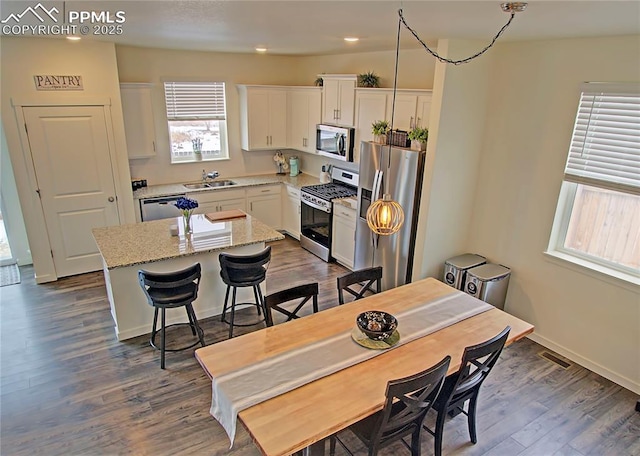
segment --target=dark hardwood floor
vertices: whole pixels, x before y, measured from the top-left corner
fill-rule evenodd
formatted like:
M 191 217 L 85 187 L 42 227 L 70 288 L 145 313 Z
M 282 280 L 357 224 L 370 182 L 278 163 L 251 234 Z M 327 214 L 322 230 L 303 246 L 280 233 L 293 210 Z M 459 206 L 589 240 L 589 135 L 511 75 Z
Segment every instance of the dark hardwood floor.
M 209 414 L 211 385 L 190 350 L 167 354 L 167 370 L 159 369 L 159 353 L 150 347 L 146 336 L 120 342 L 116 340 L 101 271 L 65 279 L 49 284 L 35 285 L 31 267 L 22 267 L 22 284 L 0 288 L 0 454 L 5 455 L 255 455 L 260 454 L 240 425 L 233 450 L 228 449 L 229 442 L 223 430 Z M 545 348 L 527 339 L 507 348 L 481 391 L 478 421 L 479 442 L 474 446 L 469 442 L 464 415 L 456 417 L 445 425 L 444 454 L 479 455 L 640 455 L 640 412 L 633 411 L 639 396 L 571 362 L 567 370 L 539 355 Z M 340 266 L 320 261 L 289 238 L 273 244 L 273 259 L 268 272 L 269 291 L 308 281 L 320 282 L 320 308 L 336 305 L 335 278 L 346 270 Z M 214 317 L 202 321 L 207 344 L 226 339 L 227 327 Z M 340 436 L 357 455 L 367 454 L 347 431 Z M 433 454 L 433 439 L 425 433 L 422 444 L 424 456 Z M 410 454 L 402 446 L 392 446 L 384 454 Z

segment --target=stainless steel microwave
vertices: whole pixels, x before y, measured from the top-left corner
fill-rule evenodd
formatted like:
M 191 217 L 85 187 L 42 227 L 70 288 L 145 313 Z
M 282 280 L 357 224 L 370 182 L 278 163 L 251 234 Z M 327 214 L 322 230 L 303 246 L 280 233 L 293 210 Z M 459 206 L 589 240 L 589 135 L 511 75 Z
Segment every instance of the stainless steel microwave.
M 354 136 L 355 132 L 354 128 L 336 126 L 323 124 L 318 124 L 316 130 L 316 152 L 321 155 L 344 161 L 352 162 L 353 158 Z

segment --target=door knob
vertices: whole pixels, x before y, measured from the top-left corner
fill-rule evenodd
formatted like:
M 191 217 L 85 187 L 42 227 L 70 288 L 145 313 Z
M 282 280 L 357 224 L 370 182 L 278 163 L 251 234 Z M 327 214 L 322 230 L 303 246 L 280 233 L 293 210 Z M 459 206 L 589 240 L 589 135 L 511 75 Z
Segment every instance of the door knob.
M 108 201 L 110 202 L 114 202 L 115 200 L 116 199 L 112 196 L 110 196 L 109 198 L 108 196 Z

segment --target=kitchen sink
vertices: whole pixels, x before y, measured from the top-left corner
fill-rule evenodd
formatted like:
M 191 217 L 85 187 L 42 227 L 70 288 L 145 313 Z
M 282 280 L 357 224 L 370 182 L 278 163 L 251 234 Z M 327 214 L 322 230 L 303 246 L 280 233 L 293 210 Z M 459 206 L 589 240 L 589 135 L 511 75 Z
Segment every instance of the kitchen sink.
M 210 187 L 221 187 L 235 185 L 236 183 L 230 180 L 215 180 L 217 181 L 209 182 L 207 185 Z
M 235 185 L 236 183 L 230 180 L 219 180 L 211 182 L 207 182 L 187 183 L 182 185 L 188 189 L 199 189 L 214 188 L 228 186 Z

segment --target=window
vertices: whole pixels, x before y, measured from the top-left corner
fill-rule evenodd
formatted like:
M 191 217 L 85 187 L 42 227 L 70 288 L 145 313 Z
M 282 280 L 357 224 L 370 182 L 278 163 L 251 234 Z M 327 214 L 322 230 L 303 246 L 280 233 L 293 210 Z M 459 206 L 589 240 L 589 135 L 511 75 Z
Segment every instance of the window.
M 225 84 L 221 82 L 164 82 L 164 88 L 171 148 L 171 163 L 224 159 L 228 158 L 226 119 Z
M 587 83 L 583 87 L 570 146 L 562 187 L 555 218 L 548 253 L 618 277 L 640 277 L 640 84 L 619 84 Z

